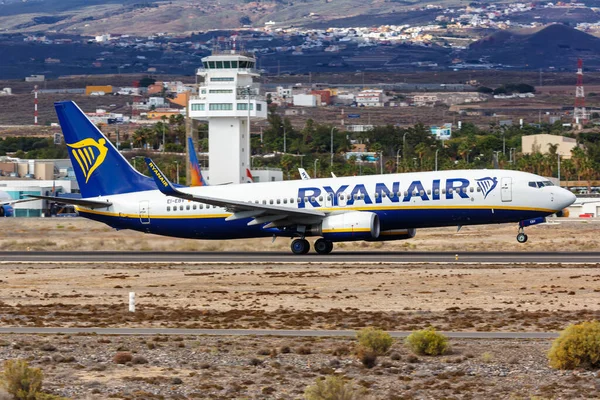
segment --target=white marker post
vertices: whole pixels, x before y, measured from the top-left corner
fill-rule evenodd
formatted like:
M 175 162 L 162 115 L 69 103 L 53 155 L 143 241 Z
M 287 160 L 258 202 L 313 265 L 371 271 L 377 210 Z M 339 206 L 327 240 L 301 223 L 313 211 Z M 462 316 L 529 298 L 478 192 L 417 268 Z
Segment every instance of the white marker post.
M 129 312 L 135 312 L 135 292 L 129 292 Z

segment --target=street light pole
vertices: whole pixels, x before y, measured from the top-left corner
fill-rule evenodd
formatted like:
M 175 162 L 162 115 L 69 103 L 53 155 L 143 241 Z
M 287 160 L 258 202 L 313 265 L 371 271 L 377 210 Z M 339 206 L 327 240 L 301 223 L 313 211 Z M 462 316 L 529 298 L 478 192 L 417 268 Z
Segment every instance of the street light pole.
M 560 188 L 561 184 L 561 155 L 559 154 L 557 154 L 558 173 L 558 185 Z
M 176 181 L 178 185 L 179 183 L 179 163 L 176 159 Z
M 281 126 L 283 129 L 284 136 L 283 149 L 283 153 L 286 154 L 287 147 L 286 146 L 286 129 L 285 124 L 281 125 Z
M 399 173 L 399 155 L 400 149 L 397 149 L 396 156 L 396 173 Z
M 435 156 L 435 171 L 438 171 L 438 155 L 439 149 L 436 149 Z
M 383 152 L 380 152 L 380 174 L 383 174 Z
M 165 130 L 164 121 L 162 124 L 162 134 L 163 150 L 162 150 L 164 154 L 166 145 L 165 138 Z
M 499 155 L 500 151 L 493 151 L 494 155 L 494 164 L 493 168 L 498 168 L 499 166 L 499 162 L 498 153 Z
M 406 140 L 406 136 L 408 133 L 409 132 L 405 132 L 403 135 L 403 148 L 402 146 L 403 153 L 403 157 L 406 161 Z
M 314 164 L 314 177 L 317 178 L 317 163 L 320 161 L 317 159 L 315 159 Z
M 330 165 L 330 169 L 333 170 L 333 159 L 334 155 L 333 150 L 333 132 L 335 128 L 336 127 L 332 127 L 331 129 L 331 133 L 330 154 L 331 152 L 330 158 L 331 156 Z

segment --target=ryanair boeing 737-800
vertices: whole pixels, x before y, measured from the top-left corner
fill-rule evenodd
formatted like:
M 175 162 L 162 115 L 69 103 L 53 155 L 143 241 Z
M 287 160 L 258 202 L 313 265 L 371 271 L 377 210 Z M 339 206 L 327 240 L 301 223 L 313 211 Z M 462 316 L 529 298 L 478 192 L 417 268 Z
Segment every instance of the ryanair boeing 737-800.
M 260 237 L 287 237 L 293 239 L 291 249 L 294 254 L 305 254 L 311 249 L 306 237 L 318 237 L 313 246 L 317 253 L 326 254 L 332 251 L 334 242 L 353 241 L 386 241 L 412 238 L 418 228 L 519 222 L 518 242 L 526 242 L 523 227 L 545 221 L 546 216 L 559 212 L 575 201 L 575 195 L 542 177 L 528 173 L 505 170 L 460 170 L 410 173 L 214 186 L 185 187 L 173 185 L 150 159 L 146 159 L 151 178 L 138 173 L 73 102 L 58 102 L 55 106 L 82 195 L 81 199 L 57 199 L 51 196 L 31 196 L 75 204 L 81 216 L 105 223 L 117 229 L 131 229 L 144 232 L 175 237 L 218 240 Z

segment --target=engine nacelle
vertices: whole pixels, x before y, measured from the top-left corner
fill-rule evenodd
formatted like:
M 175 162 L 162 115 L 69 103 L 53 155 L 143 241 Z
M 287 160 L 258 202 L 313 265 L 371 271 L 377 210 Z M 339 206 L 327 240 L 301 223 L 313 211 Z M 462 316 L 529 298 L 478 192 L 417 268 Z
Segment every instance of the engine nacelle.
M 411 228 L 409 229 L 398 229 L 381 231 L 379 237 L 376 239 L 371 239 L 368 241 L 385 241 L 400 240 L 404 240 L 413 238 L 416 234 L 416 228 Z
M 380 222 L 377 214 L 370 212 L 360 212 L 357 211 L 332 215 L 324 219 L 321 225 L 321 234 L 326 240 L 336 241 L 374 240 L 378 238 L 380 234 Z
M 9 205 L 0 205 L 0 217 L 12 217 L 14 214 L 13 207 Z

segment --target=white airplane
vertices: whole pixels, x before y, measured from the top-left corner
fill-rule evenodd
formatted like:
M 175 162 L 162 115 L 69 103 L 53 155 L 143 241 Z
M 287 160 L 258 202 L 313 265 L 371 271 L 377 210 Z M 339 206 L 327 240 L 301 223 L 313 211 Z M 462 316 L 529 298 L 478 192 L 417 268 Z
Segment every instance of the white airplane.
M 14 210 L 12 205 L 23 202 L 28 202 L 37 199 L 22 199 L 16 200 L 12 199 L 8 193 L 4 191 L 0 191 L 0 217 L 10 217 L 14 216 Z
M 13 216 L 14 211 L 13 210 L 12 204 L 14 204 L 14 202 L 8 193 L 4 192 L 5 191 L 0 191 L 0 217 L 9 217 Z
M 216 186 L 186 187 L 172 185 L 151 159 L 146 159 L 152 178 L 143 175 L 134 170 L 108 140 L 73 102 L 58 102 L 55 106 L 82 194 L 82 199 L 59 198 L 63 202 L 74 204 L 81 216 L 105 223 L 117 229 L 128 229 L 175 237 L 218 240 L 260 237 L 292 237 L 291 249 L 294 254 L 305 254 L 311 249 L 307 237 L 318 237 L 313 246 L 317 253 L 326 254 L 332 251 L 334 242 L 403 240 L 414 237 L 417 228 L 519 222 L 518 242 L 526 242 L 524 227 L 543 222 L 546 216 L 556 213 L 574 202 L 576 197 L 567 190 L 554 186 L 545 178 L 529 173 L 505 170 L 462 170 L 331 178 Z M 58 200 L 51 196 L 31 196 L 37 198 Z

